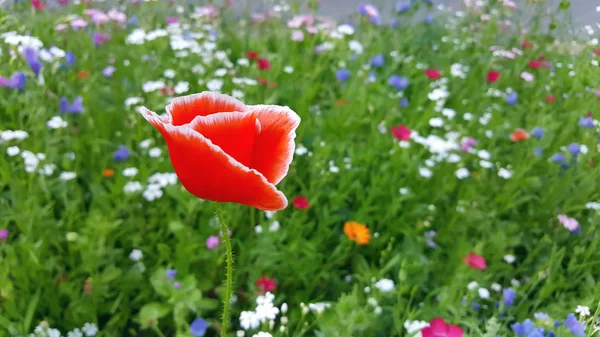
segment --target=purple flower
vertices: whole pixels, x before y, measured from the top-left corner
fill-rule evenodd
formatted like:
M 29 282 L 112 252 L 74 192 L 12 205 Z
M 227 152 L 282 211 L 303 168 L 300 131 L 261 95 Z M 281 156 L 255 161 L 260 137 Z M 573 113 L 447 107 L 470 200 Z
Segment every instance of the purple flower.
M 4 228 L 3 228 L 1 229 L 0 230 L 0 241 L 6 241 L 8 237 L 8 230 Z
M 395 29 L 396 28 L 398 27 L 398 20 L 396 19 L 392 19 L 391 23 L 391 27 Z
M 506 100 L 509 105 L 512 105 L 516 104 L 518 98 L 518 94 L 515 92 L 511 92 L 506 96 Z
M 398 1 L 395 8 L 397 13 L 405 12 L 409 10 L 411 5 L 409 1 Z
M 570 330 L 574 335 L 581 337 L 585 336 L 585 332 L 586 326 L 582 323 L 578 321 L 573 313 L 572 313 L 570 314 L 569 314 L 564 324 L 564 326 Z
M 93 36 L 93 40 L 95 45 L 97 46 L 101 45 L 110 40 L 111 36 L 108 34 L 101 33 L 99 32 L 95 32 Z
M 176 289 L 180 289 L 181 287 L 181 283 L 177 281 L 178 282 L 174 282 L 173 287 Z
M 367 16 L 371 18 L 378 17 L 379 17 L 379 13 L 378 10 L 374 5 L 370 4 L 361 4 L 359 7 L 359 11 L 361 15 Z
M 409 80 L 408 78 L 396 75 L 392 75 L 388 80 L 388 84 L 391 86 L 395 88 L 399 91 L 401 91 L 405 89 L 409 86 Z
M 114 73 L 116 71 L 116 67 L 112 66 L 107 66 L 107 67 L 103 69 L 103 75 L 106 77 L 111 77 Z
M 166 269 L 166 274 L 169 279 L 174 280 L 176 276 L 177 272 L 177 270 L 172 269 L 168 269 L 167 271 Z
M 134 26 L 135 26 L 139 23 L 138 22 L 137 16 L 133 15 L 129 18 L 128 24 L 127 22 L 126 27 L 128 28 Z
M 123 161 L 127 159 L 130 155 L 130 151 L 129 150 L 126 146 L 122 145 L 120 145 L 117 150 L 113 153 L 113 158 L 117 161 Z
M 478 311 L 481 309 L 481 305 L 480 304 L 476 302 L 472 302 L 471 305 L 473 309 L 473 310 Z
M 541 128 L 536 126 L 531 130 L 531 134 L 537 138 L 540 139 L 542 138 L 544 134 L 544 130 Z
M 5 78 L 1 76 L 0 77 L 0 86 L 15 89 L 24 89 L 26 81 L 26 77 L 24 73 L 20 72 L 14 72 L 10 79 Z
M 564 155 L 560 153 L 555 153 L 551 158 L 552 161 L 558 163 L 565 163 L 566 158 L 565 157 Z
M 538 157 L 542 156 L 543 152 L 543 149 L 540 147 L 536 147 L 534 150 L 534 154 L 537 158 Z
M 503 296 L 504 302 L 506 306 L 512 306 L 516 297 L 516 293 L 517 294 L 515 290 L 511 288 L 505 288 L 503 291 Z
M 511 329 L 520 337 L 529 335 L 535 329 L 535 325 L 530 319 L 526 319 L 522 324 L 518 322 L 511 325 Z
M 179 19 L 177 17 L 173 17 L 169 16 L 170 17 L 166 17 L 166 20 L 165 18 L 167 24 L 174 24 L 179 22 Z
M 71 113 L 75 114 L 84 112 L 85 110 L 83 106 L 83 100 L 81 96 L 77 96 L 73 101 L 72 103 L 69 103 L 66 97 L 62 96 L 59 103 L 60 112 L 63 113 Z
M 38 54 L 36 50 L 31 48 L 25 48 L 23 52 L 23 55 L 27 61 L 31 68 L 35 74 L 37 76 L 41 70 L 42 66 L 42 64 L 39 60 L 38 58 Z
M 402 97 L 402 101 L 401 99 L 399 106 L 403 108 L 408 106 L 409 104 L 409 100 L 405 97 L 403 99 Z
M 207 322 L 203 319 L 201 318 L 197 318 L 191 323 L 190 327 L 190 331 L 193 336 L 199 337 L 203 337 L 205 334 L 208 327 L 208 326 Z
M 574 143 L 569 144 L 567 147 L 568 151 L 572 154 L 573 157 L 577 157 L 580 152 L 580 146 L 579 144 L 574 142 Z
M 206 241 L 206 247 L 211 250 L 215 248 L 219 245 L 219 238 L 216 236 L 209 236 Z
M 382 67 L 384 64 L 384 56 L 383 54 L 379 54 L 371 58 L 371 63 L 370 61 L 371 67 Z
M 345 69 L 340 69 L 336 71 L 336 76 L 337 80 L 342 82 L 346 81 L 350 78 L 351 74 L 351 73 L 349 70 Z
M 589 128 L 594 128 L 594 125 L 592 117 L 587 117 L 581 116 L 578 122 L 578 125 L 582 127 Z
M 68 51 L 65 56 L 66 66 L 69 67 L 73 66 L 76 61 L 76 58 L 74 54 L 70 51 Z
M 429 23 L 433 21 L 433 15 L 431 14 L 427 14 L 424 20 L 425 23 Z

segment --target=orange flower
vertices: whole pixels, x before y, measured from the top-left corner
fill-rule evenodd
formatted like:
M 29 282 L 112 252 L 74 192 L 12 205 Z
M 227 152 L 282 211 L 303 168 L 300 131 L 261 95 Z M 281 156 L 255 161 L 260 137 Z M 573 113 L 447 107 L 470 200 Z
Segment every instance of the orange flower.
M 295 148 L 295 131 L 300 122 L 299 116 L 287 107 L 268 105 L 248 105 L 228 96 L 211 92 L 204 92 L 174 99 L 166 107 L 167 116 L 160 116 L 144 107 L 140 111 L 143 117 L 160 131 L 167 144 L 172 164 L 181 183 L 189 192 L 200 198 L 221 202 L 233 202 L 252 206 L 262 210 L 276 211 L 287 207 L 287 198 L 274 186 L 286 176 Z
M 115 172 L 114 170 L 115 169 L 105 168 L 102 174 L 103 177 L 108 178 L 114 176 Z
M 345 223 L 343 231 L 348 238 L 349 239 L 356 242 L 359 245 L 366 245 L 369 243 L 371 236 L 369 229 L 364 225 L 353 221 L 349 221 Z
M 526 130 L 522 129 L 517 129 L 512 133 L 511 137 L 510 137 L 513 142 L 517 142 L 526 140 L 529 138 L 529 134 Z
M 76 72 L 76 76 L 79 78 L 84 79 L 88 77 L 89 76 L 89 72 L 85 71 L 81 71 L 77 73 Z

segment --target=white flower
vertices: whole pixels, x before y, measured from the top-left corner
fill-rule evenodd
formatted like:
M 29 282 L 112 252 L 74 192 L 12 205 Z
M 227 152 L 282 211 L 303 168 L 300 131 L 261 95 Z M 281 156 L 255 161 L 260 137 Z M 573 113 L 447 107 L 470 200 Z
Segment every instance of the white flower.
M 584 306 L 578 305 L 576 308 L 575 312 L 579 314 L 582 317 L 586 317 L 590 315 L 590 310 L 588 306 Z
M 290 74 L 294 72 L 294 68 L 291 66 L 285 66 L 283 70 L 287 73 Z
M 206 84 L 207 89 L 210 91 L 220 92 L 220 91 L 222 88 L 224 82 L 220 79 L 213 79 L 209 81 Z
M 130 194 L 138 192 L 142 190 L 143 188 L 142 184 L 140 182 L 136 181 L 133 181 L 126 183 L 123 188 L 123 192 L 127 194 Z
M 59 174 L 59 179 L 63 180 L 64 181 L 68 181 L 73 179 L 77 176 L 75 172 L 63 171 L 65 172 L 61 172 L 60 176 Z
M 227 69 L 223 68 L 220 68 L 216 70 L 214 74 L 216 75 L 214 76 L 222 77 L 226 75 L 227 73 Z
M 87 337 L 91 337 L 95 336 L 98 332 L 98 330 L 97 326 L 93 323 L 85 323 L 81 329 L 85 334 Z
M 501 285 L 497 283 L 493 283 L 490 288 L 496 292 L 500 292 L 502 290 L 502 286 Z
M 516 287 L 520 286 L 521 282 L 519 280 L 515 279 L 511 279 L 511 285 L 515 287 Z
M 428 98 L 433 101 L 439 101 L 444 99 L 448 97 L 449 96 L 449 92 L 444 88 L 437 88 L 428 94 Z
M 426 178 L 430 178 L 432 175 L 432 171 L 429 169 L 425 167 L 420 167 L 419 169 L 419 173 L 422 177 Z
M 167 69 L 163 72 L 163 76 L 167 78 L 171 78 L 171 79 L 175 77 L 176 73 L 173 69 Z
M 492 168 L 493 166 L 494 165 L 490 162 L 485 160 L 482 160 L 478 163 L 484 168 Z
M 270 224 L 269 229 L 269 231 L 272 232 L 277 232 L 280 228 L 280 223 L 278 221 L 274 221 Z
M 79 328 L 75 328 L 73 331 L 69 331 L 67 334 L 67 337 L 83 337 L 83 334 Z
M 478 291 L 479 296 L 483 299 L 488 299 L 490 297 L 490 293 L 488 289 L 484 288 L 479 288 Z
M 245 330 L 249 330 L 258 328 L 260 324 L 260 320 L 256 313 L 251 311 L 242 311 L 240 314 L 239 322 L 240 320 L 240 326 Z
M 443 115 L 449 119 L 453 119 L 455 117 L 456 113 L 456 111 L 452 109 L 446 108 L 445 107 L 442 111 L 442 115 Z
M 132 105 L 136 105 L 144 101 L 142 97 L 128 97 L 125 101 L 124 103 L 127 108 L 131 107 Z
M 20 152 L 20 150 L 18 146 L 10 146 L 12 147 L 8 147 L 6 153 L 7 151 L 7 155 L 12 157 L 18 155 Z
M 484 160 L 489 160 L 491 156 L 489 152 L 485 150 L 479 150 L 477 154 L 479 158 L 483 159 Z
M 54 170 L 56 169 L 56 165 L 54 164 L 47 164 L 43 166 L 41 170 L 39 170 L 39 173 L 43 175 L 49 176 L 53 174 Z
M 253 335 L 253 337 L 273 337 L 273 335 L 272 334 L 267 332 L 261 332 L 263 331 L 259 332 L 258 333 Z
M 134 249 L 130 252 L 129 257 L 132 261 L 138 261 L 143 258 L 143 254 L 141 250 L 137 249 Z
M 276 317 L 279 313 L 279 308 L 275 307 L 272 303 L 265 303 L 257 306 L 255 312 L 260 321 L 264 322 L 268 320 L 269 321 L 275 320 Z
M 459 168 L 455 173 L 455 174 L 458 179 L 462 179 L 467 178 L 470 174 L 469 170 L 465 168 Z
M 127 44 L 143 44 L 145 40 L 146 34 L 144 30 L 142 29 L 135 29 L 127 36 L 126 41 Z
M 261 225 L 258 225 L 254 227 L 254 229 L 255 233 L 259 234 L 263 232 L 263 229 Z
M 364 48 L 362 44 L 359 41 L 353 40 L 351 41 L 350 41 L 348 45 L 350 50 L 357 54 L 362 54 L 364 50 Z
M 332 173 L 339 173 L 340 170 L 339 167 L 335 166 L 336 165 L 332 165 L 329 167 L 329 171 Z
M 399 191 L 400 194 L 403 195 L 407 195 L 409 192 L 410 191 L 406 188 L 400 188 Z
M 152 201 L 154 200 L 162 197 L 163 193 L 160 185 L 152 183 L 148 185 L 146 189 L 143 193 L 143 197 L 148 201 Z
M 177 94 L 182 94 L 188 91 L 189 91 L 189 83 L 184 81 L 180 82 L 178 82 L 176 86 L 174 88 L 174 92 Z
M 408 334 L 414 334 L 421 331 L 423 329 L 430 326 L 428 322 L 416 320 L 414 321 L 406 320 L 404 323 L 404 328 L 407 330 Z
M 353 35 L 355 31 L 353 27 L 350 25 L 346 24 L 342 24 L 337 27 L 337 31 L 345 35 Z
M 469 121 L 473 119 L 473 115 L 472 114 L 467 112 L 468 113 L 463 114 L 463 119 Z
M 474 281 L 470 282 L 467 286 L 468 289 L 472 291 L 473 290 L 478 288 L 479 286 L 478 282 Z
M 139 171 L 137 168 L 133 167 L 128 167 L 130 168 L 125 168 L 122 173 L 125 177 L 133 177 L 137 175 Z
M 154 158 L 160 157 L 162 153 L 162 150 L 160 148 L 156 147 L 153 148 L 148 151 L 148 153 L 149 157 Z
M 515 256 L 511 254 L 508 254 L 504 256 L 505 263 L 506 262 L 510 264 L 513 264 L 516 260 Z
M 429 125 L 433 127 L 440 127 L 444 125 L 444 121 L 443 119 L 438 117 L 434 117 L 429 120 Z
M 177 175 L 174 173 L 156 173 L 154 174 L 147 179 L 150 184 L 154 184 L 161 188 L 169 185 L 173 185 L 177 183 Z
M 149 147 L 151 145 L 152 141 L 151 139 L 146 139 L 144 140 L 139 143 L 139 147 L 144 149 Z
M 385 278 L 376 282 L 374 286 L 381 291 L 386 293 L 389 292 L 393 291 L 395 287 L 395 285 L 394 281 L 390 279 Z
M 54 129 L 64 128 L 68 126 L 68 123 L 65 121 L 59 116 L 55 116 L 48 120 L 46 124 L 49 128 Z
M 600 210 L 600 203 L 598 202 L 588 202 L 585 207 L 588 209 L 599 210 Z
M 249 64 L 249 60 L 246 58 L 241 58 L 237 60 L 237 64 L 241 66 L 248 66 Z
M 513 174 L 513 171 L 504 168 L 500 168 L 498 174 L 498 176 L 502 178 L 507 179 L 511 178 Z
M 165 83 L 162 81 L 147 81 L 149 82 L 145 82 L 142 86 L 142 90 L 145 92 L 151 92 L 162 89 L 165 87 Z
M 296 148 L 295 153 L 296 155 L 301 156 L 307 153 L 308 153 L 308 149 L 301 144 L 299 144 Z
M 320 302 L 316 302 L 318 303 L 309 303 L 308 307 L 309 309 L 317 314 L 320 314 L 325 311 L 325 309 L 332 307 L 330 303 Z
M 244 337 L 245 335 L 245 331 L 243 330 L 239 330 L 237 331 L 236 332 L 236 337 Z

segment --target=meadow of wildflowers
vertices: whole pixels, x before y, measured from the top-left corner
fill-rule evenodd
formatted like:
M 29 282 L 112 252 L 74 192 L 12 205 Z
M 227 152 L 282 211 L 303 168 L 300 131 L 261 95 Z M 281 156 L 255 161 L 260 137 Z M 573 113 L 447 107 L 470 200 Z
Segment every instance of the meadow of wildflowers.
M 596 336 L 600 334 L 600 197 L 599 184 L 600 45 L 593 26 L 571 35 L 561 19 L 570 4 L 564 0 L 557 8 L 531 3 L 537 15 L 525 21 L 522 6 L 510 0 L 465 1 L 466 10 L 452 11 L 427 0 L 401 0 L 388 7 L 365 3 L 349 19 L 320 16 L 317 1 L 271 3 L 266 11 L 245 13 L 235 1 L 191 4 L 172 1 L 97 2 L 60 0 L 50 5 L 41 0 L 3 4 L 0 16 L 0 336 L 72 337 L 127 336 L 347 337 L 351 336 L 494 337 Z M 243 111 L 253 134 L 228 124 L 226 133 L 210 136 L 221 117 L 193 125 L 202 135 L 163 125 L 178 104 L 194 116 L 218 112 Z M 234 253 L 233 286 L 225 330 L 222 323 L 227 240 L 230 236 Z M 258 136 L 284 129 L 285 147 L 274 149 Z M 255 166 L 253 157 L 276 152 L 277 170 Z M 188 107 L 186 102 L 195 97 L 217 99 Z M 195 197 L 240 203 L 222 203 L 218 217 L 212 202 Z

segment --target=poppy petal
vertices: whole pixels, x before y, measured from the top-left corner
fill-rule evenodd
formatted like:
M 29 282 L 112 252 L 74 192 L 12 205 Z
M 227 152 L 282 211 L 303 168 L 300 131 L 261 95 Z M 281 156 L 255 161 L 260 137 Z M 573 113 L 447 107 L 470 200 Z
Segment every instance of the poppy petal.
M 434 318 L 430 323 L 430 327 L 434 336 L 446 336 L 448 329 L 446 322 L 443 319 L 439 318 Z
M 262 210 L 271 211 L 281 210 L 287 206 L 287 200 L 284 194 L 279 191 L 259 172 L 243 165 L 226 153 L 218 146 L 188 125 L 184 126 L 173 126 L 164 118 L 147 109 L 142 108 L 141 112 L 144 117 L 161 132 L 167 144 L 172 164 L 181 183 L 188 191 L 199 198 L 221 202 L 233 202 L 248 205 Z
M 203 116 L 198 116 L 188 125 L 207 139 L 208 138 L 214 145 L 219 147 L 227 154 L 244 166 L 249 167 L 252 159 L 255 140 L 261 131 L 261 125 L 259 121 L 253 114 L 233 112 L 229 112 Z
M 183 125 L 191 122 L 197 116 L 206 116 L 217 113 L 224 112 L 245 111 L 246 107 L 243 103 L 231 97 L 221 94 L 213 92 L 204 92 L 175 98 L 166 107 L 166 111 L 170 116 L 171 124 L 176 125 Z
M 463 335 L 463 331 L 459 326 L 453 325 L 449 325 L 448 330 L 448 337 L 462 337 Z
M 295 145 L 294 140 L 296 136 L 295 131 L 300 122 L 300 117 L 293 111 L 287 107 L 267 105 L 247 106 L 249 112 L 253 113 L 260 122 L 261 126 L 261 131 L 255 140 L 252 160 L 250 167 L 262 173 L 269 182 L 276 184 L 280 182 L 286 175 L 293 157 Z

